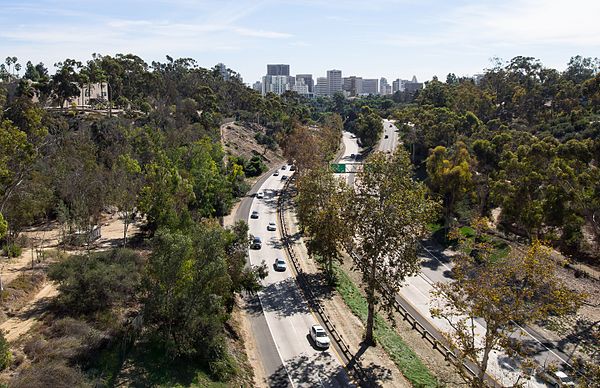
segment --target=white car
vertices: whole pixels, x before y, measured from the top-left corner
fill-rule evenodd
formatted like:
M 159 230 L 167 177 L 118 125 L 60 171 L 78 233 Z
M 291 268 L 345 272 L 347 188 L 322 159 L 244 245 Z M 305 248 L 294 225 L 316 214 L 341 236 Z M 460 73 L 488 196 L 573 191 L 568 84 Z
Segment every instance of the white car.
M 277 271 L 285 271 L 286 269 L 286 261 L 281 258 L 276 258 L 274 264 L 274 269 Z
M 258 199 L 262 199 L 264 198 L 264 194 L 263 192 L 259 192 L 256 194 L 256 198 Z
M 270 231 L 275 231 L 276 229 L 276 223 L 274 222 L 269 222 L 267 226 L 267 230 Z
M 562 387 L 572 387 L 576 386 L 574 380 L 568 375 L 562 371 L 543 371 L 538 374 L 540 378 L 548 383 L 552 386 L 557 388 Z
M 322 326 L 318 325 L 313 325 L 310 330 L 310 335 L 315 344 L 316 347 L 324 349 L 328 348 L 330 344 L 330 340 L 326 332 Z

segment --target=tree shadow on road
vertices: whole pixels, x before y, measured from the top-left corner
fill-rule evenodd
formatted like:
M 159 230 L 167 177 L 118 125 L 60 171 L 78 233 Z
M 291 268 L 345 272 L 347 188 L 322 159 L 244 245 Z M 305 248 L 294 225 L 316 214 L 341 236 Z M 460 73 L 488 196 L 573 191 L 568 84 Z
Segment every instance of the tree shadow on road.
M 273 374 L 269 376 L 268 383 L 270 387 L 291 387 L 290 378 L 296 387 L 314 387 L 318 386 L 329 387 L 346 387 L 350 386 L 349 380 L 347 375 L 342 367 L 334 361 L 334 358 L 329 351 L 324 351 L 309 356 L 304 354 L 297 356 L 290 360 L 285 360 L 285 365 L 281 367 Z
M 306 314 L 310 312 L 310 310 L 294 279 L 289 277 L 284 280 L 266 286 L 259 294 L 262 304 L 263 310 L 266 312 L 273 312 L 282 317 L 288 317 L 297 314 Z

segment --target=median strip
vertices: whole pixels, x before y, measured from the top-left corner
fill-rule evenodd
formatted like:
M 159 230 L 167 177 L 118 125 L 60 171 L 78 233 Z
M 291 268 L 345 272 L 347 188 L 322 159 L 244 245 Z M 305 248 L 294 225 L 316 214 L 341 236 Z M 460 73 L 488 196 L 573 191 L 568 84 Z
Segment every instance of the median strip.
M 436 379 L 422 362 L 411 348 L 405 343 L 397 332 L 386 322 L 384 318 L 377 314 L 375 318 L 375 329 L 374 333 L 377 341 L 383 348 L 406 378 L 416 387 L 437 387 L 440 385 Z M 338 280 L 336 288 L 340 295 L 351 310 L 364 324 L 367 318 L 367 301 L 359 289 L 345 272 L 339 266 L 334 269 Z

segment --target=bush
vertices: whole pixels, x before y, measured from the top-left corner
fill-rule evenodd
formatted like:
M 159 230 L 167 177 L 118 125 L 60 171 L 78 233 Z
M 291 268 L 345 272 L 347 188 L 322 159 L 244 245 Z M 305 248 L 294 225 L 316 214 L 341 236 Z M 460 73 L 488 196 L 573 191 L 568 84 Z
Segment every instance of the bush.
M 12 354 L 10 350 L 10 347 L 8 342 L 4 336 L 4 333 L 0 331 L 0 370 L 3 370 L 7 368 L 11 364 L 12 360 Z
M 65 260 L 51 265 L 48 274 L 49 278 L 59 283 L 58 288 L 60 292 L 59 300 L 62 305 L 71 312 L 77 314 L 85 314 L 103 310 L 128 300 L 135 292 L 140 282 L 141 256 L 130 250 L 121 249 L 108 252 L 95 253 L 90 255 L 72 256 Z
M 23 370 L 10 381 L 10 386 L 14 388 L 42 388 L 51 387 L 56 388 L 79 387 L 90 387 L 92 386 L 83 373 L 78 369 L 68 366 L 64 361 L 50 361 L 52 362 L 36 363 L 32 364 L 29 368 Z
M 3 247 L 3 254 L 8 257 L 11 258 L 15 258 L 20 256 L 22 252 L 22 248 L 18 245 L 14 243 L 11 243 L 4 246 Z

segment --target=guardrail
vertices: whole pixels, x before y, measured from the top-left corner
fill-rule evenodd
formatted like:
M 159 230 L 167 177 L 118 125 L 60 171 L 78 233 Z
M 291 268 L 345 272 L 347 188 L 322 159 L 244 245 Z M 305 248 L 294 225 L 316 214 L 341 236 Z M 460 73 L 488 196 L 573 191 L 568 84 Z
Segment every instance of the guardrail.
M 358 362 L 354 361 L 355 352 L 353 352 L 340 333 L 331 319 L 327 314 L 311 290 L 310 284 L 290 243 L 290 237 L 285 223 L 283 206 L 285 201 L 284 197 L 288 191 L 289 185 L 294 178 L 294 174 L 285 184 L 279 195 L 277 208 L 285 248 L 297 274 L 296 279 L 306 297 L 307 300 L 312 309 L 319 315 L 330 335 L 330 336 L 340 350 L 343 356 L 346 360 L 346 369 L 352 372 L 356 379 L 368 385 L 368 380 L 365 372 Z
M 309 281 L 306 278 L 305 274 L 295 253 L 290 244 L 289 237 L 285 221 L 283 208 L 284 198 L 288 194 L 289 187 L 295 177 L 293 174 L 285 184 L 279 195 L 277 208 L 280 221 L 282 234 L 285 248 L 297 273 L 297 281 L 305 295 L 310 306 L 318 313 L 326 327 L 347 361 L 346 367 L 353 372 L 358 381 L 367 382 L 367 377 L 365 372 L 357 362 L 354 362 L 354 354 L 337 329 L 335 325 L 312 292 Z M 424 327 L 396 298 L 395 293 L 381 284 L 380 286 L 385 292 L 381 293 L 394 307 L 394 308 L 411 327 L 412 329 L 416 331 L 436 350 L 443 356 L 446 361 L 462 368 L 465 373 L 472 377 L 477 375 L 473 368 L 465 362 L 461 362 L 460 358 L 456 355 L 456 351 L 448 344 L 441 341 Z M 491 376 L 487 375 L 487 383 L 492 387 L 502 387 Z M 352 256 L 356 257 L 356 253 L 351 253 Z

